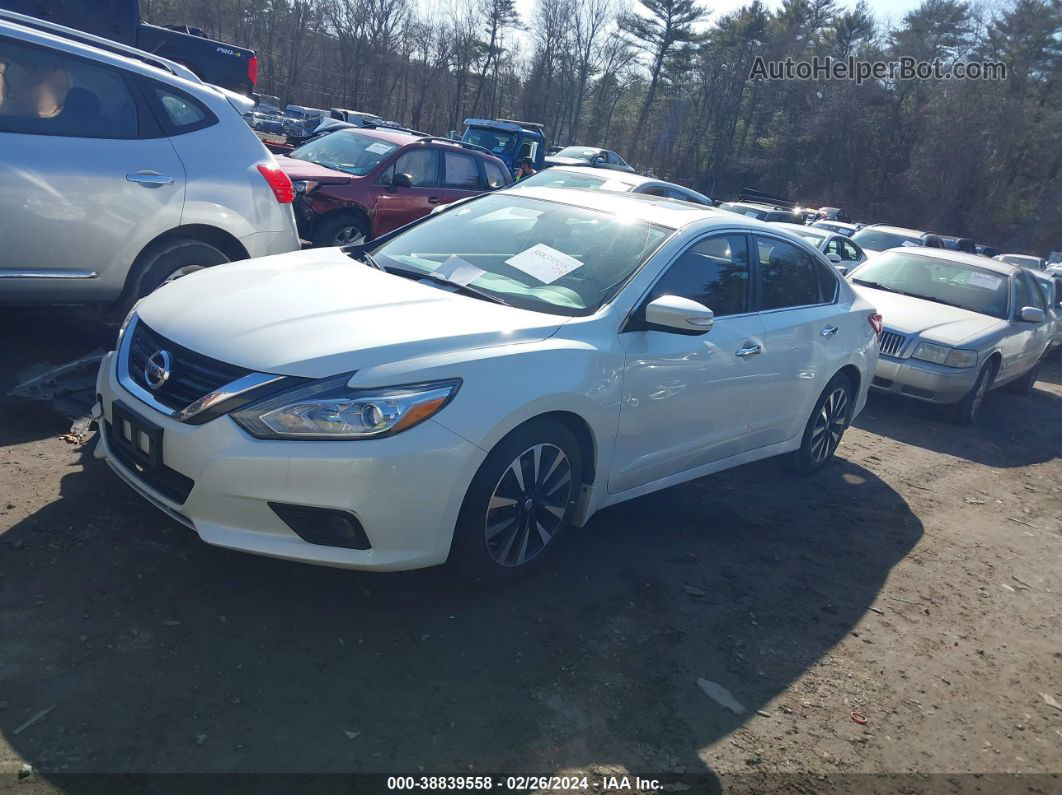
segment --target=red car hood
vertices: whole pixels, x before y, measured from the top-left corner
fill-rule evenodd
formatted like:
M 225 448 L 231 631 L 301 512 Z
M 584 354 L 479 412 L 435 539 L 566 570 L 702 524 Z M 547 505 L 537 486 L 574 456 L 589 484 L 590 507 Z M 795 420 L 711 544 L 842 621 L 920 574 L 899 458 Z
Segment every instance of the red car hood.
M 352 175 L 303 160 L 296 159 L 282 155 L 276 155 L 275 159 L 278 165 L 287 175 L 292 180 L 310 180 L 325 184 L 344 184 L 351 181 Z

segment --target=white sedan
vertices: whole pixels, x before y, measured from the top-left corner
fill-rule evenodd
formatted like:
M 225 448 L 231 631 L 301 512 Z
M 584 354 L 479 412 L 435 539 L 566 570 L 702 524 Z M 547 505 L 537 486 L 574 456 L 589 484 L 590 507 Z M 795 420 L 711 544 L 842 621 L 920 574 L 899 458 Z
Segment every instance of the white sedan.
M 802 238 L 814 246 L 830 260 L 842 275 L 848 272 L 867 259 L 867 255 L 858 245 L 845 235 L 831 232 L 826 229 L 789 223 L 779 223 L 774 224 Z
M 281 558 L 347 568 L 396 570 L 450 563 L 480 581 L 502 582 L 538 565 L 568 525 L 583 526 L 598 509 L 724 469 L 785 452 L 800 471 L 811 472 L 828 463 L 850 421 L 862 409 L 878 355 L 879 317 L 815 249 L 762 223 L 681 202 L 597 191 L 530 189 L 485 195 L 359 247 L 319 249 L 232 264 L 190 275 L 160 289 L 138 305 L 98 374 L 99 455 L 135 490 L 211 544 Z

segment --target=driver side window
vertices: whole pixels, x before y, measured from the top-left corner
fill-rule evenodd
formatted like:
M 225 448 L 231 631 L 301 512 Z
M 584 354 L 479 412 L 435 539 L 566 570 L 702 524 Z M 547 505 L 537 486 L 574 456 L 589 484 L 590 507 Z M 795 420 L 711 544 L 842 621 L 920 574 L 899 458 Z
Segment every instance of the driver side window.
M 436 149 L 424 148 L 407 152 L 401 155 L 392 166 L 386 169 L 381 177 L 381 184 L 392 184 L 395 173 L 409 173 L 412 177 L 412 187 L 433 187 L 437 185 L 438 179 L 438 153 Z
M 653 288 L 646 303 L 665 295 L 674 295 L 697 301 L 712 310 L 717 317 L 739 314 L 749 311 L 749 261 L 746 236 L 742 235 L 721 235 L 704 239 L 689 248 L 675 260 Z

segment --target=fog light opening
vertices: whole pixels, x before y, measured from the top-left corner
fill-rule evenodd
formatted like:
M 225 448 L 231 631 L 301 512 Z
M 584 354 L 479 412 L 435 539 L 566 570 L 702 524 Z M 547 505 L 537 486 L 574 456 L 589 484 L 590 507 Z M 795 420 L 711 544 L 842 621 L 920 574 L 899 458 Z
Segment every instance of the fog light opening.
M 315 545 L 363 550 L 371 549 L 371 545 L 361 523 L 354 514 L 346 511 L 308 506 L 269 502 L 269 506 L 285 524 L 303 540 Z

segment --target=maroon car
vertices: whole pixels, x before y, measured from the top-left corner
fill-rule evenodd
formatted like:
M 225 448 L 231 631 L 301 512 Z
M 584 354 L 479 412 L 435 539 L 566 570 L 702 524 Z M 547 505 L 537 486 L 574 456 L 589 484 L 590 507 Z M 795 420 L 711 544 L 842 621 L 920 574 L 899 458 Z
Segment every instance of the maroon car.
M 383 128 L 342 129 L 312 140 L 276 160 L 296 186 L 295 213 L 301 237 L 312 241 L 314 246 L 348 245 L 379 236 L 430 213 L 437 206 L 508 185 L 512 180 L 503 162 L 485 150 L 456 141 Z

